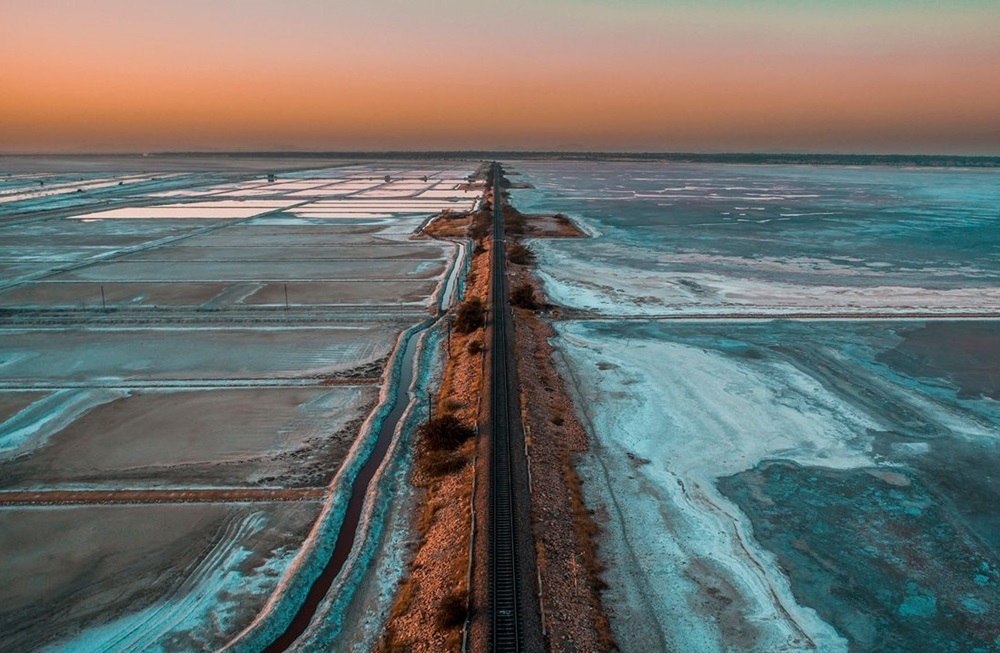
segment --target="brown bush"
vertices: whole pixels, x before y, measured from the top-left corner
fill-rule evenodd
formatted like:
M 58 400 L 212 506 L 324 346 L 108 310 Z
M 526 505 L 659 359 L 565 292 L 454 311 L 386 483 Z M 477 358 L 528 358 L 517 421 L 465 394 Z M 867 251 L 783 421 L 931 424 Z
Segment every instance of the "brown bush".
M 524 233 L 527 226 L 527 221 L 524 215 L 509 205 L 503 206 L 504 220 L 504 229 L 511 234 L 516 235 Z
M 486 210 L 481 210 L 474 216 L 470 230 L 470 236 L 475 240 L 479 240 L 490 234 L 492 225 L 492 215 L 490 211 Z
M 454 329 L 456 333 L 469 333 L 481 327 L 485 324 L 485 307 L 481 299 L 477 297 L 472 297 L 464 302 L 458 307 L 454 324 Z
M 461 423 L 454 415 L 448 414 L 431 419 L 419 427 L 419 434 L 429 451 L 452 451 L 476 434 L 473 429 Z
M 530 283 L 524 282 L 513 289 L 510 295 L 510 302 L 512 306 L 529 309 L 534 309 L 538 307 L 533 288 Z
M 480 354 L 484 349 L 483 344 L 481 340 L 475 339 L 477 340 L 472 340 L 468 343 L 467 348 L 468 353 L 474 355 Z
M 435 620 L 438 627 L 445 630 L 455 628 L 463 624 L 468 614 L 467 607 L 467 602 L 463 592 L 455 592 L 445 597 L 438 608 Z
M 534 252 L 523 244 L 515 242 L 508 247 L 508 258 L 511 263 L 522 265 L 526 265 L 534 263 L 536 258 Z
M 447 475 L 458 471 L 464 467 L 467 462 L 465 457 L 448 451 L 430 451 L 421 456 L 420 461 L 420 467 L 429 477 L 438 477 Z

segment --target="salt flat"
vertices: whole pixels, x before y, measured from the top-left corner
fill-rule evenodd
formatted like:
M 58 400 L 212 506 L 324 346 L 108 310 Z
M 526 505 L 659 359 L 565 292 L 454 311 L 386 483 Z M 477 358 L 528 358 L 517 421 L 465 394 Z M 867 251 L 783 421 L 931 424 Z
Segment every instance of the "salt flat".
M 619 634 L 626 651 L 655 645 L 689 651 L 737 649 L 744 650 L 875 650 L 893 642 L 907 650 L 931 640 L 941 649 L 958 642 L 969 650 L 992 641 L 989 624 L 1000 611 L 996 597 L 1000 573 L 983 573 L 980 564 L 996 570 L 999 489 L 991 479 L 1000 459 L 997 437 L 1000 407 L 993 398 L 1000 386 L 980 371 L 1000 355 L 1000 337 L 990 322 L 921 323 L 790 323 L 669 325 L 664 323 L 567 322 L 558 325 L 560 348 L 597 446 L 583 465 L 591 500 L 612 510 L 604 543 L 611 584 L 607 599 L 620 610 L 628 606 L 629 626 Z M 908 597 L 937 603 L 932 612 L 905 612 Z M 972 343 L 977 356 L 941 358 Z M 936 334 L 933 344 L 923 338 L 926 328 Z M 919 544 L 921 554 L 898 554 Z
M 996 371 L 1000 349 L 998 322 L 945 318 L 1000 310 L 1000 246 L 994 209 L 1000 187 L 997 170 L 583 162 L 526 162 L 517 165 L 537 189 L 511 191 L 522 212 L 566 213 L 595 237 L 590 239 L 534 242 L 539 276 L 555 305 L 590 312 L 594 321 L 556 321 L 556 347 L 593 445 L 579 463 L 586 499 L 605 529 L 600 541 L 612 625 L 622 651 L 838 651 L 991 650 L 997 646 L 1000 586 L 1000 491 L 995 480 L 1000 461 L 1000 409 Z M 858 321 L 748 319 L 798 312 L 858 316 Z M 688 323 L 637 317 L 730 315 Z M 933 321 L 885 319 L 905 311 L 938 315 Z
M 36 399 L 51 405 L 46 413 L 37 413 L 37 419 L 58 421 L 63 428 L 47 428 L 39 424 L 19 423 L 21 429 L 33 428 L 36 435 L 17 450 L 3 452 L 5 458 L 20 459 L 3 466 L 3 489 L 49 489 L 91 487 L 236 487 L 261 484 L 282 487 L 323 484 L 335 472 L 354 439 L 356 428 L 375 402 L 377 393 L 371 386 L 321 388 L 268 388 L 260 389 L 109 391 L 86 389 L 59 392 L 70 395 L 97 395 L 85 411 L 70 421 L 54 417 L 61 410 L 73 411 L 79 400 L 48 402 L 48 397 Z M 0 437 L 7 437 L 4 424 L 0 424 Z
M 1000 310 L 1000 246 L 993 207 L 1000 198 L 997 170 L 926 169 L 910 170 L 880 167 L 778 166 L 630 163 L 524 163 L 524 170 L 538 189 L 512 191 L 515 202 L 523 212 L 566 212 L 599 236 L 589 241 L 553 240 L 536 242 L 535 248 L 542 261 L 539 272 L 551 297 L 561 304 L 611 315 L 647 315 L 679 313 L 759 313 L 801 310 L 820 312 Z
M 261 327 L 257 328 L 169 327 L 150 329 L 25 329 L 0 331 L 3 341 L 4 364 L 0 368 L 0 380 L 9 382 L 39 380 L 74 382 L 96 381 L 126 384 L 131 379 L 236 379 L 319 378 L 349 371 L 385 358 L 395 344 L 396 333 L 390 323 L 309 328 Z
M 0 508 L 0 582 L 16 589 L 0 600 L 0 638 L 10 650 L 139 651 L 218 650 L 266 610 L 285 614 L 298 606 L 282 591 L 312 569 L 313 530 L 349 485 L 332 481 L 359 445 L 361 427 L 394 379 L 384 368 L 401 335 L 450 301 L 463 247 L 451 242 L 411 240 L 415 228 L 449 198 L 416 203 L 408 197 L 445 179 L 464 179 L 474 167 L 342 163 L 266 177 L 274 162 L 220 160 L 161 164 L 183 168 L 166 173 L 120 171 L 29 174 L 0 178 L 0 482 L 9 504 Z M 323 211 L 366 215 L 362 221 L 324 218 Z M 295 214 L 297 206 L 324 201 L 306 217 Z M 364 190 L 398 199 L 356 198 Z M 351 204 L 336 204 L 343 192 Z

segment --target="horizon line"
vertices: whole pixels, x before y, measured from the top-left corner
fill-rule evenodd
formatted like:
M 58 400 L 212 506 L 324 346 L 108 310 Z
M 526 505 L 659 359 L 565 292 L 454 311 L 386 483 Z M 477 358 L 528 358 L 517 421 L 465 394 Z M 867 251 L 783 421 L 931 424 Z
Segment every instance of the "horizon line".
M 892 152 L 827 152 L 821 151 L 807 152 L 785 151 L 770 152 L 754 151 L 711 151 L 626 150 L 494 149 L 484 148 L 466 149 L 410 149 L 318 150 L 274 149 L 248 150 L 176 150 L 99 152 L 95 151 L 9 152 L 0 152 L 0 158 L 81 156 L 86 157 L 159 157 L 182 156 L 289 157 L 298 156 L 311 158 L 374 157 L 439 156 L 447 158 L 490 155 L 509 156 L 554 157 L 637 157 L 644 158 L 689 157 L 701 159 L 755 157 L 796 158 L 820 157 L 825 158 L 948 159 L 1000 160 L 1000 154 L 969 154 L 938 152 L 906 153 Z

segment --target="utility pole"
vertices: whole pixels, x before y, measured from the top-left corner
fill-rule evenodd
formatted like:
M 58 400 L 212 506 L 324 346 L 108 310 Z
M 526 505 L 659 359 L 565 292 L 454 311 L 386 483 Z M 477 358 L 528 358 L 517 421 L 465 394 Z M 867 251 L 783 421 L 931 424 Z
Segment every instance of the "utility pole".
M 102 306 L 102 310 L 106 311 L 106 301 L 104 287 L 102 284 L 100 287 L 101 292 Z
M 288 293 L 287 284 L 286 282 L 283 286 L 284 290 L 284 294 L 285 310 L 288 310 L 289 306 L 288 299 Z

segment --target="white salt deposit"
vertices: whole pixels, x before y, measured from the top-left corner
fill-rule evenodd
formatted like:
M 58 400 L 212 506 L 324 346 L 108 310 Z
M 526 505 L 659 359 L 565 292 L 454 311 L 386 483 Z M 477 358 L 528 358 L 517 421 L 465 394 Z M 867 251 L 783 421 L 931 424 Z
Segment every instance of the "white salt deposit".
M 89 213 L 71 216 L 71 219 L 238 219 L 244 219 L 292 206 L 295 202 L 257 200 L 244 202 L 224 201 L 217 201 L 162 205 L 143 207 L 129 207 Z
M 557 346 L 566 353 L 579 408 L 584 414 L 598 445 L 585 467 L 589 491 L 615 509 L 603 557 L 611 562 L 612 597 L 618 613 L 633 615 L 634 637 L 625 634 L 624 650 L 649 650 L 648 646 L 691 652 L 731 650 L 718 619 L 691 609 L 705 587 L 720 583 L 731 585 L 747 605 L 739 610 L 760 632 L 754 651 L 803 650 L 847 651 L 846 643 L 810 609 L 796 604 L 785 576 L 772 556 L 755 542 L 747 518 L 714 487 L 716 478 L 751 468 L 763 460 L 777 457 L 806 464 L 845 469 L 874 464 L 865 441 L 859 444 L 858 435 L 881 424 L 833 396 L 809 376 L 784 362 L 740 361 L 699 348 L 658 340 L 623 340 L 598 337 L 582 323 L 559 323 Z M 695 574 L 691 562 L 697 562 L 705 568 Z

